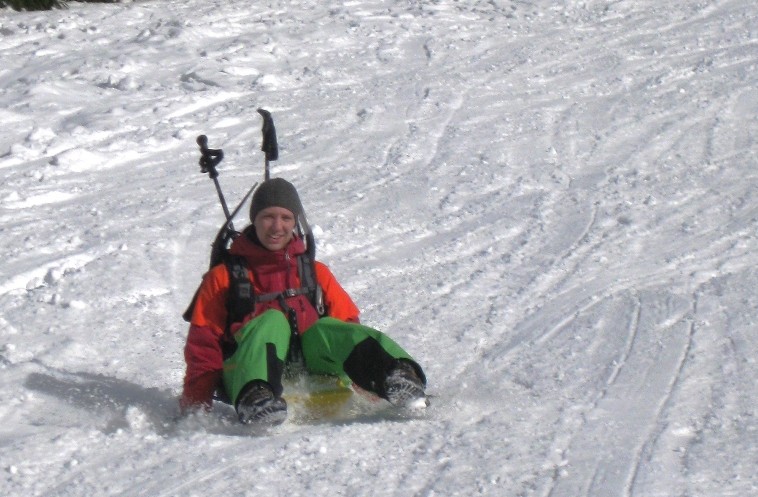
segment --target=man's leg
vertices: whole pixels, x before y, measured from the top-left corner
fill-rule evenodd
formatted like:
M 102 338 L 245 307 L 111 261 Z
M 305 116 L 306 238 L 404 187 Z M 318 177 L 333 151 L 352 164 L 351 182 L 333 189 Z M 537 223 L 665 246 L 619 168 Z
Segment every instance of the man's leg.
M 375 393 L 381 397 L 387 398 L 386 381 L 387 377 L 400 363 L 405 362 L 409 364 L 423 386 L 426 382 L 423 371 L 416 361 L 399 345 L 383 333 L 361 324 L 345 322 L 328 317 L 320 319 L 301 336 L 306 366 L 309 372 L 323 374 L 335 375 L 352 381 L 361 388 Z
M 238 347 L 232 356 L 224 362 L 223 380 L 226 391 L 235 407 L 242 389 L 249 383 L 257 380 L 265 382 L 271 386 L 274 396 L 280 397 L 282 393 L 282 377 L 285 359 L 288 351 L 290 340 L 290 329 L 289 324 L 284 314 L 276 310 L 269 310 L 249 322 L 235 334 Z

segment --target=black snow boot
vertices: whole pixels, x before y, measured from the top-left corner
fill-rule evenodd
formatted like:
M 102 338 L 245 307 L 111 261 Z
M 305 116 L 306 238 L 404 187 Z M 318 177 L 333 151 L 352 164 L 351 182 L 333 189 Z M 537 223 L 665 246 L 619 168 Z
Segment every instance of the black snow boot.
M 390 371 L 385 380 L 385 390 L 388 402 L 398 407 L 412 409 L 423 409 L 429 404 L 424 391 L 425 386 L 412 364 L 409 361 L 399 360 L 396 365 Z
M 282 423 L 286 419 L 287 413 L 287 405 L 284 399 L 275 397 L 271 388 L 268 384 L 262 381 L 254 381 L 247 384 L 243 389 L 237 401 L 236 409 L 240 422 L 244 424 L 264 424 L 277 425 Z

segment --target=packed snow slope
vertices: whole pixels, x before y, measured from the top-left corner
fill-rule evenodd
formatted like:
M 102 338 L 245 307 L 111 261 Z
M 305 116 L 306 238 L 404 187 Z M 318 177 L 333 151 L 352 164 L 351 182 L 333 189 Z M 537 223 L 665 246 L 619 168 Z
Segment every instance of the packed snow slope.
M 758 496 L 757 346 L 758 295 L 758 12 L 754 0 L 486 1 L 174 0 L 101 5 L 71 4 L 71 9 L 38 13 L 0 12 L 0 495 L 7 496 L 522 496 L 527 497 Z M 294 423 L 261 434 L 235 424 L 228 410 L 176 422 L 186 326 L 180 317 L 207 266 L 209 243 L 224 218 L 211 181 L 198 170 L 198 134 L 226 153 L 219 180 L 231 205 L 262 175 L 259 106 L 273 112 L 281 150 L 272 172 L 297 184 L 318 239 L 318 252 L 363 309 L 363 321 L 392 335 L 425 366 L 434 403 L 422 419 L 403 419 L 385 412 L 331 423 Z

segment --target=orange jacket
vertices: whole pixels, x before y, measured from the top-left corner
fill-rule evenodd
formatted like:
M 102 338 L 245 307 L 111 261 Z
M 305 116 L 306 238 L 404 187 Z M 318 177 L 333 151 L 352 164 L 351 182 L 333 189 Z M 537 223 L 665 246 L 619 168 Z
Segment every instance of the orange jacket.
M 222 343 L 227 322 L 226 304 L 230 281 L 226 265 L 221 264 L 212 268 L 203 278 L 193 312 L 184 353 L 187 366 L 181 403 L 183 408 L 200 405 L 210 407 L 214 391 L 220 382 L 223 365 Z M 253 284 L 255 295 L 263 295 L 301 286 L 297 272 L 296 257 L 306 251 L 302 241 L 296 237 L 284 250 L 272 252 L 254 243 L 243 235 L 236 239 L 229 252 L 246 258 L 248 269 L 248 276 Z M 323 291 L 327 315 L 345 321 L 359 322 L 359 311 L 347 292 L 343 289 L 326 265 L 316 261 L 315 266 L 316 278 Z M 316 311 L 304 295 L 288 298 L 286 304 L 296 310 L 302 334 L 318 317 Z M 281 309 L 278 300 L 256 304 L 253 312 L 240 323 L 233 323 L 230 330 L 235 331 L 246 322 L 271 308 Z

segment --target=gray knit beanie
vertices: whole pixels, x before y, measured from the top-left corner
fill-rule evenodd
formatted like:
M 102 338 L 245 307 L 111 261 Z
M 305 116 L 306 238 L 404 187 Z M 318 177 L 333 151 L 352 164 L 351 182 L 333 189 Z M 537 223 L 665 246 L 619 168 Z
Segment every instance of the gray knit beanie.
M 256 216 L 260 211 L 270 207 L 281 207 L 289 210 L 297 217 L 304 217 L 304 210 L 295 186 L 282 178 L 274 178 L 264 181 L 256 190 L 252 199 L 250 211 L 250 219 L 253 223 Z

